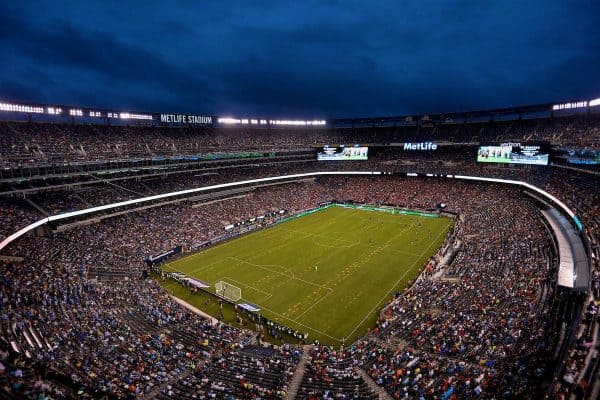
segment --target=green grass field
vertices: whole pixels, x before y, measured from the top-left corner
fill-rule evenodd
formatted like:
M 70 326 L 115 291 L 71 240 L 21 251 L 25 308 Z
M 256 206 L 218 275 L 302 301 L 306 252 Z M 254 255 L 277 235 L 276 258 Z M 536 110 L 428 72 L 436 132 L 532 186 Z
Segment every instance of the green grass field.
M 267 229 L 259 230 L 166 264 L 163 270 L 181 272 L 214 285 L 217 281 L 223 281 L 241 288 L 243 300 L 259 306 L 264 316 L 296 330 L 309 334 L 309 341 L 317 339 L 323 343 L 338 345 L 344 340 L 348 344 L 372 328 L 382 305 L 397 290 L 401 290 L 417 276 L 428 259 L 442 243 L 452 223 L 451 219 L 403 215 L 334 206 L 308 215 L 281 223 Z M 189 301 L 202 310 L 202 303 L 185 298 Z

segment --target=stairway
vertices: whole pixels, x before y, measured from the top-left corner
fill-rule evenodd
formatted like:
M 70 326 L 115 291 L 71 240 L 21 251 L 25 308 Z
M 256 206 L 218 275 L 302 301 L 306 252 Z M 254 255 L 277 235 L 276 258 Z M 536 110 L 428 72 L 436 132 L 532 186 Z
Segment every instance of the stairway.
M 50 215 L 48 211 L 46 210 L 30 199 L 28 198 L 23 199 L 32 207 L 34 208 L 46 217 L 47 217 Z
M 378 385 L 364 370 L 360 368 L 356 368 L 356 372 L 361 376 L 364 381 L 374 393 L 378 394 L 379 400 L 393 400 L 392 396 L 387 393 L 384 388 Z
M 309 353 L 311 346 L 304 346 L 302 355 L 291 380 L 285 399 L 288 400 L 293 400 L 295 399 L 299 389 L 305 372 L 306 366 L 307 361 L 309 357 Z
M 182 374 L 174 376 L 166 382 L 160 385 L 156 385 L 150 392 L 146 393 L 144 397 L 148 399 L 154 399 L 160 394 L 162 389 L 170 385 L 173 385 L 180 381 L 184 380 L 186 378 L 192 373 L 192 369 L 186 369 Z

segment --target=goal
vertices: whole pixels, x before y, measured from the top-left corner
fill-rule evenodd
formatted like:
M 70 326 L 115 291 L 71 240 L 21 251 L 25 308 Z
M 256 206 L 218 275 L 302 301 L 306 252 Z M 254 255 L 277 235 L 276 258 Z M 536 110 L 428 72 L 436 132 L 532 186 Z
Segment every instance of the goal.
M 216 295 L 221 297 L 233 302 L 239 301 L 241 298 L 241 288 L 238 287 L 223 281 L 219 281 L 215 283 Z

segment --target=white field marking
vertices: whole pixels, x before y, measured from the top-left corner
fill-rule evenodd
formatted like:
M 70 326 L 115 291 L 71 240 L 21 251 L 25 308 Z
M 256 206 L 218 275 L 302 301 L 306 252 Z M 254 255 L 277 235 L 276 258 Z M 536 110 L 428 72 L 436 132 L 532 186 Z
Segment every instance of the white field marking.
M 295 323 L 314 332 L 318 333 L 331 339 L 341 342 L 342 340 L 339 338 L 334 337 L 323 332 L 319 330 L 306 325 L 299 322 L 293 319 L 287 317 L 275 311 L 256 303 L 252 303 L 255 304 L 260 308 L 264 309 L 276 315 L 281 318 Z M 249 300 L 242 299 L 242 300 L 249 301 Z
M 321 247 L 332 248 L 349 248 L 360 244 L 360 242 L 354 242 L 344 239 L 335 238 L 327 235 L 312 233 L 301 231 L 292 230 L 288 230 L 282 229 L 285 231 L 292 233 L 292 232 L 297 235 L 305 235 L 305 237 L 311 237 L 312 242 L 316 245 Z M 345 245 L 327 245 L 321 244 L 315 241 L 315 237 L 319 237 L 324 238 L 335 241 L 350 243 Z
M 420 220 L 417 218 L 408 226 L 408 228 L 404 227 L 404 229 L 400 229 L 399 233 L 394 236 L 397 236 L 409 232 L 417 223 Z M 371 220 L 362 217 L 358 217 L 369 221 L 369 225 L 363 231 L 363 237 L 365 232 L 370 230 L 379 225 L 378 221 L 371 222 Z M 402 254 L 406 254 L 420 257 L 421 255 L 415 253 L 393 249 L 389 249 L 389 251 Z M 357 244 L 364 246 L 375 248 L 379 248 L 379 246 L 370 245 L 361 241 Z M 397 225 L 402 225 L 396 222 L 391 222 L 392 224 Z M 394 216 L 399 216 L 398 214 Z
M 385 251 L 387 251 L 403 254 L 416 256 L 420 256 L 419 254 L 405 251 L 392 249 L 389 249 Z M 359 245 L 374 248 L 379 248 L 379 246 L 370 245 L 365 243 L 359 243 Z
M 300 315 L 296 316 L 293 321 L 298 323 L 297 319 L 299 319 L 317 304 L 323 300 L 327 296 L 333 292 L 330 292 L 325 294 L 318 300 L 309 307 L 303 311 Z M 402 235 L 410 231 L 417 222 L 416 219 L 408 228 L 400 231 L 394 237 Z M 373 246 L 364 244 L 369 247 L 380 249 L 383 246 Z M 409 253 L 413 255 L 418 256 L 417 260 L 415 260 L 415 265 L 421 255 Z M 411 271 L 414 266 L 414 263 L 405 273 L 403 276 L 409 271 Z M 364 243 L 356 243 L 362 245 Z M 358 325 L 362 324 L 362 320 Z M 372 311 L 367 314 L 368 316 Z M 323 234 L 318 236 L 324 236 Z M 396 283 L 394 287 L 398 284 Z M 399 278 L 402 279 L 403 277 Z
M 172 272 L 176 272 L 175 268 L 172 265 L 172 264 L 167 263 L 162 266 L 163 271 L 164 270 L 167 270 L 167 272 L 171 271 Z
M 325 297 L 332 293 L 330 292 L 325 294 L 318 300 L 309 307 L 303 311 L 300 315 L 296 316 L 294 321 L 297 322 L 297 320 L 301 318 L 305 313 L 311 309 L 317 304 L 322 301 Z M 410 229 L 416 224 L 416 221 L 410 225 L 408 229 L 402 230 L 392 237 L 400 236 L 411 230 Z M 407 272 L 412 270 L 412 269 L 418 260 L 421 256 L 421 255 L 410 253 L 418 257 L 414 264 L 407 270 L 406 270 L 404 274 L 400 279 L 402 279 Z M 378 249 L 384 246 L 376 246 L 366 245 L 370 247 Z M 368 316 L 372 311 L 371 311 L 366 315 Z M 362 324 L 362 320 L 358 325 Z M 362 244 L 361 242 L 357 244 Z M 398 284 L 396 283 L 394 287 Z
M 287 240 L 292 240 L 295 236 L 279 225 L 270 227 L 266 229 L 270 230 L 275 229 L 280 230 L 291 236 L 279 239 L 280 243 L 274 246 L 268 247 L 262 251 L 257 253 L 255 252 L 249 257 L 246 259 L 250 260 L 255 258 L 259 258 L 268 254 L 272 253 L 277 250 L 283 247 L 290 245 L 290 242 Z M 282 266 L 276 265 L 272 266 L 277 266 L 281 267 Z
M 395 253 L 405 254 L 406 255 L 411 255 L 420 257 L 422 255 L 415 253 L 404 251 L 392 249 L 388 250 Z
M 215 281 L 215 283 L 219 281 L 223 281 L 227 280 L 235 283 L 239 285 L 247 287 L 261 293 L 265 294 L 268 297 L 266 297 L 260 301 L 265 301 L 272 297 L 272 294 L 270 293 L 254 287 L 250 285 L 244 283 L 233 279 L 226 276 L 223 277 Z
M 334 292 L 332 291 L 331 291 L 322 295 L 320 299 L 315 302 L 309 307 L 304 310 L 300 315 L 294 317 L 294 319 L 297 321 L 299 319 L 316 305 L 320 302 L 326 297 L 332 293 Z
M 164 264 L 162 268 L 165 269 L 171 270 L 172 272 L 176 272 L 178 271 L 184 273 L 189 276 L 196 276 L 195 273 L 202 270 L 206 269 L 211 266 L 220 262 L 222 262 L 222 260 L 218 260 L 212 263 L 203 265 L 200 267 L 193 270 L 183 272 L 180 268 L 175 267 L 177 266 L 177 262 L 182 260 L 177 260 L 173 263 L 168 263 Z
M 404 274 L 398 279 L 390 289 L 383 297 L 365 316 L 356 326 L 346 337 L 351 337 L 354 333 L 363 323 L 370 315 L 389 295 L 404 277 L 407 273 L 413 269 L 419 260 L 429 249 L 439 238 L 441 235 L 446 233 L 446 229 L 451 223 L 450 221 L 444 228 L 422 253 L 409 269 L 405 270 Z
M 340 219 L 348 218 L 349 216 L 358 212 L 358 210 L 356 209 L 349 209 L 342 207 L 340 208 L 344 211 L 346 211 L 338 215 L 329 217 L 330 221 L 323 223 L 318 224 L 318 227 L 321 228 L 328 226 L 329 226 L 335 223 Z M 314 215 L 318 213 L 313 213 L 309 215 Z
M 188 274 L 191 274 L 203 271 L 208 268 L 223 261 L 222 258 L 211 263 L 202 265 L 199 267 L 188 272 Z
M 406 270 L 403 275 L 392 287 L 392 289 L 397 286 L 399 280 L 405 276 L 407 272 L 411 271 L 414 267 L 416 263 L 421 257 L 423 253 L 420 255 L 415 253 L 405 252 L 397 250 L 390 249 L 385 251 L 390 251 L 417 256 L 417 258 L 411 267 Z M 404 235 L 404 234 L 409 233 L 412 228 L 418 223 L 418 219 L 414 220 L 408 227 L 409 228 L 402 229 L 396 234 L 392 238 Z M 356 330 L 373 311 L 373 308 L 366 316 L 355 328 L 347 337 L 350 337 Z M 362 242 L 359 244 L 372 248 L 380 249 L 381 248 L 386 247 L 386 245 L 380 246 L 368 245 Z M 388 295 L 391 290 L 385 295 L 384 300 Z M 426 252 L 427 248 L 423 251 Z M 352 298 L 356 299 L 357 297 Z M 378 304 L 382 302 L 380 301 Z
M 324 237 L 330 239 L 336 240 L 353 244 L 355 244 L 358 242 L 349 241 L 351 240 L 337 238 L 333 238 L 327 235 L 320 234 L 309 232 L 302 231 L 298 230 L 288 229 L 283 229 L 281 230 L 295 234 L 301 234 L 314 237 Z
M 187 259 L 193 259 L 200 256 L 203 254 L 208 253 L 222 246 L 226 246 L 237 241 L 255 234 L 259 235 L 263 234 L 265 238 L 280 230 L 292 235 L 284 240 L 281 240 L 281 243 L 275 246 L 267 248 L 262 252 L 253 254 L 249 259 L 261 257 L 289 244 L 286 241 L 293 238 L 293 231 L 288 229 L 282 228 L 284 224 L 271 226 L 263 230 L 252 231 L 250 235 L 241 236 L 225 242 L 216 244 L 206 249 L 202 249 L 197 251 L 165 265 L 176 265 Z M 338 215 L 340 216 L 333 217 L 327 224 L 319 225 L 324 226 L 331 225 L 340 218 L 348 216 Z M 348 215 L 356 213 L 359 210 L 353 209 L 348 213 Z M 195 272 L 203 269 L 204 266 L 198 269 L 190 271 L 189 273 Z M 299 231 L 298 232 L 310 235 L 310 233 Z M 216 261 L 208 265 L 216 264 L 219 261 Z
M 219 244 L 215 245 L 217 246 L 213 246 L 207 249 L 201 250 L 188 256 L 175 261 L 171 264 L 175 264 L 189 257 L 190 258 L 201 255 L 201 254 L 209 252 L 211 250 L 215 249 L 221 245 Z M 209 267 L 224 261 L 225 259 L 221 258 L 211 263 L 207 264 L 195 269 L 188 272 L 190 274 L 205 270 Z M 263 252 L 253 255 L 259 257 L 273 251 L 279 247 L 286 246 L 285 240 L 283 243 L 272 248 L 267 248 Z M 242 238 L 238 238 L 228 242 L 221 244 L 224 245 L 234 242 L 236 240 Z M 272 265 L 275 266 L 280 267 L 282 266 L 276 265 Z M 261 233 L 260 232 L 255 233 Z
M 282 247 L 289 245 L 288 240 L 293 238 L 295 233 L 301 233 L 310 236 L 310 233 L 283 228 L 283 225 L 275 225 L 263 230 L 252 232 L 252 234 L 263 234 L 265 238 L 280 230 L 291 235 L 277 245 L 270 247 L 259 253 L 254 253 L 248 260 L 266 255 L 273 252 Z M 240 237 L 232 240 L 217 244 L 206 249 L 200 250 L 165 265 L 176 271 L 174 266 L 187 259 L 193 259 L 211 251 L 234 242 L 239 239 L 244 239 Z M 200 272 L 224 260 L 221 259 L 187 272 L 187 274 L 191 274 Z M 289 278 L 292 279 L 302 280 L 295 277 L 295 272 L 291 269 L 287 269 L 281 265 L 269 264 L 265 266 L 268 266 L 280 267 L 285 271 L 290 273 Z M 326 225 L 330 225 L 334 223 L 339 219 L 348 216 L 340 215 L 332 218 Z M 354 209 L 348 213 L 348 215 L 356 213 L 358 211 Z M 258 266 L 247 261 L 243 261 L 247 264 Z
M 260 268 L 264 269 L 271 272 L 288 277 L 290 277 L 294 280 L 297 280 L 310 285 L 328 290 L 333 291 L 331 288 L 311 282 L 297 277 L 293 275 L 286 274 L 276 270 L 269 269 L 262 265 L 249 262 L 235 257 L 228 257 L 228 258 Z M 269 265 L 283 268 L 285 271 L 289 271 L 289 269 L 285 269 L 283 266 L 273 264 L 269 264 Z
M 248 235 L 240 235 L 231 239 L 216 243 L 208 248 L 203 249 L 199 249 L 176 260 L 168 264 L 177 264 L 189 258 L 192 259 L 200 256 L 204 254 L 209 253 L 217 249 L 234 243 L 240 240 L 240 241 L 253 235 L 263 235 L 266 237 L 270 236 L 275 230 L 278 226 L 276 225 L 261 229 L 250 232 Z
M 329 245 L 318 243 L 315 239 L 315 235 L 310 238 L 314 245 L 321 247 L 338 249 L 336 248 L 350 248 L 354 246 L 358 245 L 361 243 L 355 242 L 354 243 L 347 245 Z M 324 235 L 319 235 L 319 237 L 327 237 Z M 329 239 L 334 240 L 339 240 L 334 238 L 329 238 Z
M 227 257 L 234 260 L 238 262 L 239 263 L 244 263 L 253 266 L 265 268 L 266 267 L 271 267 L 278 268 L 285 272 L 292 273 L 289 275 L 285 275 L 288 276 L 293 276 L 293 272 L 291 268 L 287 268 L 281 265 L 277 264 L 258 264 L 242 259 L 235 257 Z M 260 255 L 264 255 L 264 253 L 260 253 Z
M 358 213 L 359 210 L 355 209 L 350 209 L 343 207 L 337 207 L 344 212 L 336 216 L 331 216 L 329 221 L 325 223 L 320 223 L 317 227 L 321 228 L 335 224 L 339 219 L 347 219 L 350 215 Z M 345 239 L 341 239 L 333 238 L 315 233 L 311 232 L 306 232 L 302 230 L 295 230 L 281 227 L 281 230 L 292 233 L 297 234 L 303 234 L 309 236 L 323 236 L 332 239 L 349 242 L 350 243 L 356 243 Z M 313 213 L 301 218 L 312 216 L 318 213 Z M 330 247 L 328 246 L 322 246 L 325 247 Z

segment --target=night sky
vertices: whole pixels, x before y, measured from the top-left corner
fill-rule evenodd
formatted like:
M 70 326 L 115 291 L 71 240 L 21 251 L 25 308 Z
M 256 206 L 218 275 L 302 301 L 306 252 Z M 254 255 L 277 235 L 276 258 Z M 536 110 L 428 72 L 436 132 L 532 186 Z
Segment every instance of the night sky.
M 294 118 L 379 116 L 459 111 L 600 97 L 600 1 L 437 1 L 311 1 L 149 1 L 0 1 L 0 99 L 147 111 Z

